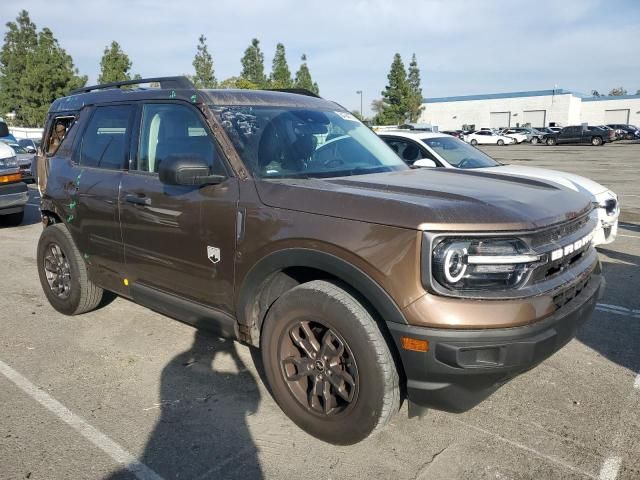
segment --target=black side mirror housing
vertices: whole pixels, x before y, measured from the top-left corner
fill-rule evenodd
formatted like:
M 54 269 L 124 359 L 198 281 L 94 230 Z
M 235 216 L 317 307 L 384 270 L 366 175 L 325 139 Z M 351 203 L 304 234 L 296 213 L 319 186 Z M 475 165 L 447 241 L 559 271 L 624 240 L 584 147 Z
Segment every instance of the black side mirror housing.
M 179 185 L 192 186 L 218 184 L 224 181 L 227 177 L 220 175 L 211 175 L 208 163 L 202 158 L 195 156 L 181 156 L 170 156 L 163 160 L 160 164 L 158 172 L 160 181 L 165 184 L 170 185 Z

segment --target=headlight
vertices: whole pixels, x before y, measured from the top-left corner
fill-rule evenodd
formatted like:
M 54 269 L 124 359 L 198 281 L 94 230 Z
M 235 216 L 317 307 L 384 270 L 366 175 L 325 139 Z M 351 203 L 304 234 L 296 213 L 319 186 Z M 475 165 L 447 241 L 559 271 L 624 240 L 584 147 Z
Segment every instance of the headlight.
M 435 281 L 443 287 L 449 290 L 459 291 L 496 290 L 515 289 L 524 284 L 532 270 L 540 260 L 541 256 L 531 251 L 523 241 L 518 239 L 447 239 L 437 244 L 433 250 L 432 257 L 432 274 Z
M 17 159 L 16 155 L 11 157 L 7 157 L 7 158 L 0 159 L 0 168 L 14 168 L 18 166 Z
M 603 208 L 608 216 L 613 216 L 617 213 L 618 209 L 618 203 L 616 198 L 614 197 L 600 201 L 598 205 L 601 208 Z

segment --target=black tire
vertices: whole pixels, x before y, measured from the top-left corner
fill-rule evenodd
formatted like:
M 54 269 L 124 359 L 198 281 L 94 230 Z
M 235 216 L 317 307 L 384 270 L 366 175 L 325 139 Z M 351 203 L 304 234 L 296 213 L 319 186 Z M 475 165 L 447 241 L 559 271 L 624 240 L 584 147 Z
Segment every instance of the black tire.
M 500 139 L 497 141 L 497 145 L 500 146 L 504 146 L 505 143 L 504 140 Z
M 530 143 L 534 145 L 538 144 L 539 142 L 539 138 L 534 136 L 533 138 L 532 136 Z
M 594 146 L 599 146 L 603 144 L 603 141 L 601 137 L 597 136 L 593 137 L 592 136 L 591 143 Z
M 23 222 L 24 216 L 24 210 L 19 212 L 14 213 L 0 216 L 0 223 L 11 227 L 18 226 Z
M 556 145 L 557 143 L 556 139 L 552 137 L 551 137 L 547 139 L 546 142 L 547 145 L 552 146 Z
M 478 143 L 476 139 L 472 139 L 470 142 L 471 145 L 476 146 Z
M 398 372 L 389 348 L 375 321 L 363 305 L 344 289 L 330 282 L 317 280 L 302 284 L 284 293 L 271 307 L 263 325 L 261 343 L 262 360 L 270 391 L 283 412 L 301 428 L 313 436 L 332 444 L 347 445 L 359 442 L 386 424 L 399 409 L 400 393 Z M 323 352 L 339 352 L 342 344 L 342 356 L 323 356 Z M 319 389 L 324 395 L 311 395 L 315 385 Z M 329 380 L 340 383 L 341 395 Z M 319 355 L 305 355 L 306 350 Z M 348 377 L 353 382 L 345 382 Z
M 67 315 L 78 315 L 95 309 L 103 298 L 103 289 L 95 285 L 88 277 L 86 265 L 69 232 L 63 224 L 54 224 L 44 229 L 40 237 L 37 249 L 38 272 L 43 290 L 50 304 L 58 311 Z M 53 275 L 54 279 L 48 278 L 47 273 Z

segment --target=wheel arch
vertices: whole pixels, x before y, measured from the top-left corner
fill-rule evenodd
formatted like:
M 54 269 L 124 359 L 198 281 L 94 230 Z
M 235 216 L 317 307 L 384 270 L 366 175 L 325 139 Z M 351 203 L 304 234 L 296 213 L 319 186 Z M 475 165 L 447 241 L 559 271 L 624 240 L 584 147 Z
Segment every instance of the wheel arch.
M 285 292 L 298 285 L 307 281 L 322 279 L 337 281 L 349 288 L 377 317 L 381 330 L 386 330 L 385 321 L 407 324 L 403 314 L 395 302 L 385 290 L 367 274 L 348 262 L 334 255 L 324 252 L 308 249 L 297 248 L 281 250 L 271 253 L 255 264 L 243 280 L 237 297 L 236 312 L 241 339 L 255 346 L 259 346 L 260 330 L 264 319 L 270 307 L 277 298 Z

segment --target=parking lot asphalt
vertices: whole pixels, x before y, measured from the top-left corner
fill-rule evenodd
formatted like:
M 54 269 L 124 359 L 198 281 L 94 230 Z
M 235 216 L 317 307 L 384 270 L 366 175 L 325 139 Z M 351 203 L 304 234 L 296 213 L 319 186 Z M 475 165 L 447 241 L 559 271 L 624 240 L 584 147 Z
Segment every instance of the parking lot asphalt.
M 213 336 L 119 298 L 88 314 L 69 318 L 52 310 L 41 291 L 35 263 L 35 250 L 40 230 L 35 189 L 23 226 L 0 229 L 0 247 L 3 253 L 0 288 L 0 479 L 207 479 L 211 478 L 418 479 L 638 479 L 640 473 L 640 224 L 622 224 L 617 242 L 599 250 L 608 286 L 592 318 L 566 347 L 534 369 L 511 382 L 470 412 L 458 415 L 429 411 L 423 419 L 408 419 L 406 404 L 387 428 L 356 446 L 338 447 L 322 443 L 301 431 L 281 412 L 262 383 L 249 348 Z M 580 168 L 580 158 L 600 152 L 619 152 L 615 144 L 598 150 L 582 147 L 575 160 L 565 161 L 546 147 L 521 146 L 495 150 L 501 155 L 519 155 L 518 162 L 549 166 L 556 160 L 584 175 L 601 171 L 602 178 L 594 178 L 617 191 L 624 190 L 623 202 L 639 188 L 638 168 L 626 170 L 633 178 L 612 171 L 634 160 L 631 153 L 609 158 L 610 164 Z
M 640 223 L 640 141 L 620 141 L 596 147 L 589 145 L 558 145 L 554 146 L 523 144 L 507 146 L 480 146 L 481 149 L 500 162 L 521 165 L 540 167 L 570 172 L 587 177 L 611 189 L 618 194 L 622 210 L 622 220 Z

